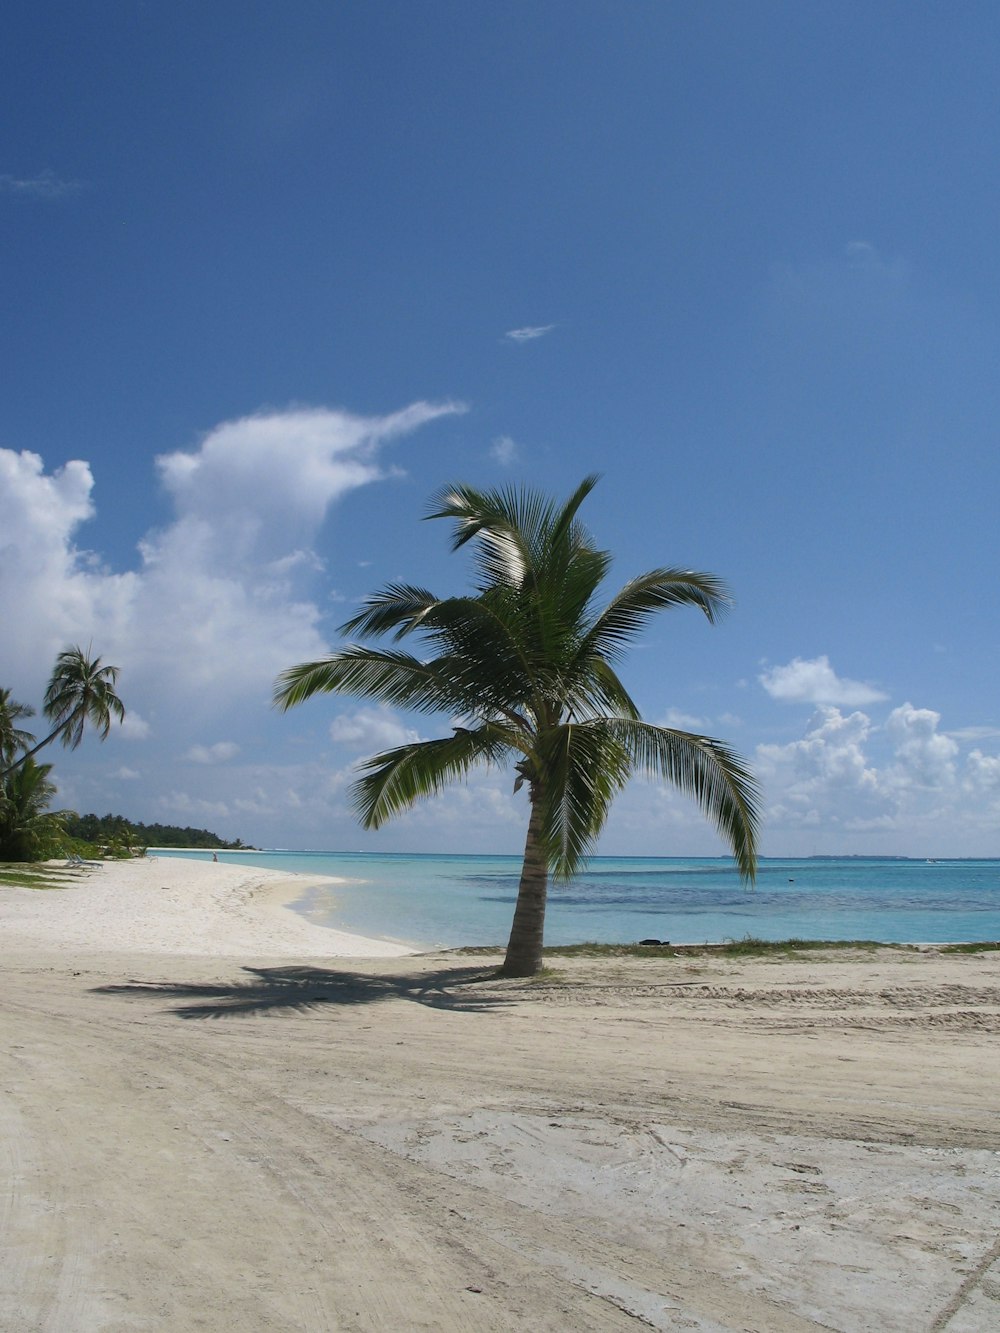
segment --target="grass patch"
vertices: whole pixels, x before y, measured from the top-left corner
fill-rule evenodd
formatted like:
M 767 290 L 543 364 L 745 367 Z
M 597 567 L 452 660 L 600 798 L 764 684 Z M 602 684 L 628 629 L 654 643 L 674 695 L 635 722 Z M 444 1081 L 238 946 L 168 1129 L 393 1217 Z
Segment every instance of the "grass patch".
M 583 958 L 655 958 L 693 956 L 739 957 L 752 956 L 786 955 L 807 951 L 861 950 L 870 952 L 882 949 L 912 950 L 914 945 L 892 944 L 871 940 L 818 940 L 795 938 L 773 941 L 747 936 L 741 939 L 715 944 L 667 944 L 651 945 L 587 942 L 570 945 L 546 946 L 543 951 L 546 957 Z M 490 946 L 466 946 L 453 951 L 467 955 L 485 955 L 503 952 L 503 945 Z M 958 949 L 1000 948 L 1000 944 L 976 946 L 952 946 Z
M 940 946 L 939 952 L 951 954 L 968 954 L 986 952 L 995 952 L 1000 951 L 1000 942 L 971 942 L 967 943 L 956 943 Z
M 784 955 L 807 951 L 852 950 L 907 949 L 912 946 L 885 943 L 871 940 L 841 940 L 831 941 L 794 938 L 772 941 L 750 936 L 737 940 L 730 940 L 717 944 L 657 945 L 584 943 L 568 946 L 552 946 L 544 950 L 546 955 L 573 957 L 670 957 L 697 955 L 729 957 Z
M 81 874 L 70 871 L 62 871 L 50 868 L 38 868 L 28 863 L 0 863 L 0 887 L 25 887 L 43 889 L 61 888 L 79 881 Z

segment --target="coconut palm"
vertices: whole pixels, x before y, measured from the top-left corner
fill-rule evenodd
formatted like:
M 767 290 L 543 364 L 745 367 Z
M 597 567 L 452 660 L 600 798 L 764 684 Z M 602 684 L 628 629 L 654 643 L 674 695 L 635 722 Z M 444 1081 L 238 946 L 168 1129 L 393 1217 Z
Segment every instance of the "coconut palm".
M 0 861 L 29 861 L 41 859 L 56 853 L 63 833 L 63 814 L 48 811 L 48 806 L 57 788 L 48 778 L 52 765 L 38 764 L 29 757 L 0 782 Z
M 122 723 L 125 717 L 125 708 L 115 691 L 119 670 L 117 666 L 103 665 L 99 657 L 92 658 L 76 645 L 59 653 L 50 679 L 44 700 L 43 713 L 55 726 L 49 734 L 12 763 L 8 761 L 0 776 L 6 777 L 58 737 L 67 748 L 74 749 L 80 745 L 87 725 L 93 726 L 102 740 L 108 738 L 113 718 Z
M 27 751 L 35 739 L 34 735 L 20 728 L 18 723 L 34 715 L 34 709 L 15 700 L 9 689 L 0 688 L 0 765 L 6 766 L 12 764 L 19 750 Z
M 527 785 L 530 813 L 519 889 L 503 975 L 530 976 L 540 968 L 548 878 L 568 879 L 595 844 L 615 796 L 636 770 L 661 778 L 692 794 L 728 844 L 746 881 L 756 873 L 757 787 L 749 769 L 727 745 L 713 738 L 646 723 L 615 670 L 624 650 L 654 613 L 673 606 L 694 605 L 713 622 L 729 601 L 724 585 L 712 575 L 673 568 L 658 568 L 632 579 L 602 606 L 596 602 L 611 556 L 596 547 L 576 516 L 597 480 L 589 476 L 563 506 L 535 492 L 454 487 L 439 494 L 428 517 L 454 520 L 453 550 L 473 541 L 478 572 L 475 594 L 441 599 L 421 587 L 394 583 L 372 596 L 342 630 L 366 640 L 389 634 L 397 641 L 419 631 L 432 651 L 426 660 L 395 649 L 356 644 L 326 658 L 292 667 L 278 678 L 274 700 L 284 710 L 322 692 L 351 694 L 422 712 L 451 714 L 451 735 L 392 748 L 366 761 L 352 790 L 354 806 L 364 826 L 371 829 L 479 765 L 514 764 L 517 788 Z

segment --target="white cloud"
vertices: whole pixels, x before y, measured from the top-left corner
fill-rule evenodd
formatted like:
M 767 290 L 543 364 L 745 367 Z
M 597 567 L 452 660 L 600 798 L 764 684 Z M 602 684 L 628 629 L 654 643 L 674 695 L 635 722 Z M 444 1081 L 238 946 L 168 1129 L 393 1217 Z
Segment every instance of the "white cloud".
M 236 756 L 240 751 L 240 746 L 234 742 L 228 741 L 221 741 L 208 746 L 197 744 L 191 747 L 187 752 L 185 757 L 190 761 L 201 764 L 214 764 L 227 762 Z
M 144 712 L 159 725 L 156 704 L 168 695 L 186 695 L 192 714 L 210 714 L 220 699 L 230 703 L 249 694 L 268 697 L 273 676 L 290 662 L 323 653 L 326 647 L 318 628 L 321 610 L 299 590 L 318 562 L 309 547 L 330 507 L 350 491 L 387 475 L 377 458 L 379 447 L 429 421 L 462 410 L 459 405 L 418 403 L 389 416 L 364 418 L 325 409 L 299 409 L 227 421 L 209 433 L 196 450 L 165 455 L 156 464 L 176 511 L 172 521 L 140 542 L 141 567 L 121 574 L 109 571 L 77 542 L 81 526 L 94 515 L 92 474 L 86 462 L 72 461 L 48 476 L 38 455 L 0 449 L 0 596 L 9 633 L 5 651 L 5 683 L 36 692 L 58 651 L 72 642 L 93 643 L 104 659 L 122 667 L 131 700 L 150 700 Z
M 1000 757 L 987 755 L 976 748 L 967 755 L 965 787 L 970 791 L 996 791 L 1000 794 Z
M 129 709 L 126 713 L 125 718 L 118 729 L 118 733 L 123 739 L 138 741 L 148 739 L 151 734 L 150 724 L 135 710 Z
M 678 709 L 672 707 L 667 710 L 660 720 L 659 725 L 682 731 L 703 732 L 708 724 L 706 719 L 686 713 Z
M 342 714 L 334 719 L 329 728 L 329 736 L 334 743 L 351 747 L 352 753 L 373 753 L 418 741 L 420 737 L 418 732 L 406 726 L 391 709 L 384 707 L 360 709 L 350 714 Z
M 120 766 L 111 776 L 120 780 L 127 781 L 133 781 L 141 778 L 141 773 L 137 770 L 124 766 Z
M 835 852 L 867 850 L 916 855 L 995 855 L 997 823 L 1000 818 L 1000 758 L 973 749 L 960 770 L 960 748 L 954 737 L 940 730 L 941 717 L 937 712 L 906 703 L 890 711 L 881 726 L 860 710 L 847 714 L 832 706 L 819 707 L 802 738 L 786 744 L 758 745 L 752 764 L 763 786 L 766 800 L 765 831 L 771 851 L 780 854 L 821 850 Z
M 891 712 L 886 722 L 886 732 L 894 747 L 895 763 L 889 773 L 894 781 L 906 785 L 914 783 L 922 787 L 935 788 L 951 786 L 955 780 L 955 760 L 960 748 L 952 738 L 939 732 L 940 714 L 928 709 L 919 709 L 907 702 Z
M 50 169 L 46 169 L 31 177 L 18 177 L 8 173 L 0 174 L 0 193 L 5 193 L 47 199 L 56 199 L 76 192 L 83 188 L 83 182 L 61 179 Z
M 41 458 L 33 453 L 0 449 L 0 597 L 5 619 L 4 665 L 8 682 L 20 690 L 40 693 L 41 678 L 46 677 L 57 652 L 73 643 L 89 644 L 96 624 L 102 626 L 99 651 L 111 662 L 103 647 L 127 617 L 137 589 L 136 574 L 113 575 L 99 566 L 88 552 L 73 543 L 79 527 L 95 515 L 92 500 L 93 478 L 87 463 L 75 459 L 46 476 Z
M 502 466 L 509 466 L 517 460 L 519 455 L 518 445 L 513 438 L 507 435 L 503 435 L 494 439 L 490 447 L 490 454 L 493 459 Z
M 461 404 L 418 402 L 397 413 L 372 419 L 327 409 L 299 409 L 251 416 L 220 424 L 206 435 L 196 451 L 165 454 L 155 460 L 164 484 L 173 499 L 179 516 L 169 531 L 145 543 L 144 553 L 149 564 L 183 555 L 212 570 L 240 568 L 248 557 L 259 565 L 268 560 L 276 577 L 288 572 L 289 556 L 300 562 L 315 558 L 294 537 L 315 535 L 330 506 L 347 492 L 388 475 L 377 456 L 382 445 L 440 417 L 466 410 Z
M 974 741 L 1000 738 L 1000 728 L 993 726 L 983 725 L 949 729 L 948 735 L 959 741 Z
M 521 344 L 535 340 L 548 334 L 556 327 L 555 323 L 542 326 L 527 326 L 507 331 L 504 336 L 508 340 Z
M 175 790 L 164 795 L 156 803 L 161 812 L 176 817 L 191 818 L 195 817 L 208 821 L 228 820 L 232 814 L 226 802 L 209 800 L 193 797 L 188 793 Z
M 757 678 L 768 694 L 775 699 L 790 702 L 802 702 L 852 707 L 874 703 L 888 698 L 885 693 L 866 683 L 837 676 L 825 654 L 813 659 L 796 658 L 786 665 L 773 667 L 762 672 Z

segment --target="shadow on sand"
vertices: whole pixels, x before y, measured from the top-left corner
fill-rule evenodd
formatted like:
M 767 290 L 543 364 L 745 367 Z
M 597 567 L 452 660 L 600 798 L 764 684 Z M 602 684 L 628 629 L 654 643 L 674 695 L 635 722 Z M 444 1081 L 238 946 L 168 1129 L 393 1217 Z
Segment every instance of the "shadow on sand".
M 93 988 L 95 993 L 141 997 L 158 996 L 190 1001 L 173 1007 L 173 1012 L 184 1019 L 211 1019 L 237 1015 L 261 1015 L 285 1012 L 303 1013 L 325 1006 L 359 1006 L 397 998 L 440 1009 L 461 1012 L 477 1012 L 510 1003 L 494 993 L 476 995 L 471 987 L 496 980 L 496 970 L 479 967 L 447 968 L 421 974 L 376 975 L 304 966 L 265 967 L 241 969 L 250 979 L 243 981 L 204 983 L 132 981 Z

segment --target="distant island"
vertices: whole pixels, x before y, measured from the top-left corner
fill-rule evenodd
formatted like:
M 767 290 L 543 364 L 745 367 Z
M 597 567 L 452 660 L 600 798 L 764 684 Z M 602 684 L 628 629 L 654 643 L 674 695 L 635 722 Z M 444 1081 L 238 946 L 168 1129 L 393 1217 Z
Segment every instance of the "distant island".
M 201 848 L 219 850 L 257 850 L 241 840 L 227 841 L 209 830 L 160 824 L 148 824 L 130 821 L 119 815 L 110 814 L 100 817 L 95 814 L 68 814 L 64 819 L 65 832 L 72 839 L 99 846 L 119 846 L 125 848 L 165 847 Z

